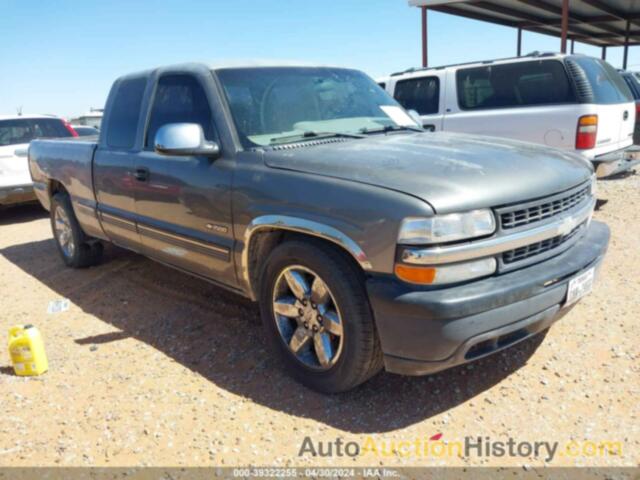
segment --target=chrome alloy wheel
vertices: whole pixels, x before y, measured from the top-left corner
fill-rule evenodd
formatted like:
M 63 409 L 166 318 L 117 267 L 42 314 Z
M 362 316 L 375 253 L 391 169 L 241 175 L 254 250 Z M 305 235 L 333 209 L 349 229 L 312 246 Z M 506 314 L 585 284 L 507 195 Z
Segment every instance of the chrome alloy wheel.
M 282 339 L 296 358 L 306 366 L 318 370 L 326 370 L 332 367 L 339 358 L 343 347 L 343 324 L 339 309 L 329 288 L 319 275 L 305 267 L 296 265 L 285 268 L 276 279 L 273 296 L 273 311 L 278 330 Z
M 73 237 L 72 228 L 68 216 L 63 208 L 59 204 L 56 208 L 54 215 L 54 221 L 57 240 L 66 257 L 71 258 L 75 251 L 75 245 Z

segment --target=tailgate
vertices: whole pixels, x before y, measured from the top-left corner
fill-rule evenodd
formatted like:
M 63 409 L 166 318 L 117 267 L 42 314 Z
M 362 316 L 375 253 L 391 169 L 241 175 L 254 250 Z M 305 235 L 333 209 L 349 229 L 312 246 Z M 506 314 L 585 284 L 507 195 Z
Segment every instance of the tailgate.
M 633 135 L 635 120 L 635 107 L 634 103 L 622 103 L 624 104 L 594 105 L 596 114 L 598 115 L 598 123 L 596 143 L 596 149 L 600 149 L 604 147 L 608 147 L 612 150 L 623 147 L 632 139 Z

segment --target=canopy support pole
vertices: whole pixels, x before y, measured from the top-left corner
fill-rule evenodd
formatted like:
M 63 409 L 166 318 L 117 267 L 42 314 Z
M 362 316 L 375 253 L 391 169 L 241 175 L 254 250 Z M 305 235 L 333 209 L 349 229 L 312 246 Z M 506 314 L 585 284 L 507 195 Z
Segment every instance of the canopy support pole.
M 428 49 L 427 26 L 427 7 L 423 6 L 421 8 L 422 38 L 422 67 L 428 67 Z
M 569 0 L 562 0 L 562 8 L 561 31 L 561 53 L 566 53 L 567 45 L 568 20 L 569 18 Z

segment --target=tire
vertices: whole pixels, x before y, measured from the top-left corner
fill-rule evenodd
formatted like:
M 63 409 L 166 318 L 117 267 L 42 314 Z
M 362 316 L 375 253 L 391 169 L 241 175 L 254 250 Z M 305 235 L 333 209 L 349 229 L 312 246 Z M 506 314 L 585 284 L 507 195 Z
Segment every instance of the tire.
M 103 246 L 99 241 L 91 239 L 85 235 L 80 226 L 74 213 L 69 196 L 65 193 L 56 193 L 52 198 L 50 213 L 51 227 L 58 251 L 66 265 L 73 268 L 85 268 L 100 263 L 103 251 Z
M 325 393 L 335 393 L 349 390 L 368 380 L 382 368 L 382 355 L 373 317 L 364 284 L 364 276 L 357 266 L 341 251 L 314 239 L 287 241 L 274 249 L 265 263 L 260 276 L 260 308 L 263 324 L 270 342 L 292 376 L 310 388 Z M 295 285 L 307 283 L 305 293 L 297 296 L 290 287 L 291 283 Z M 322 299 L 322 304 L 315 304 L 314 299 Z M 318 277 L 326 288 L 315 281 Z M 295 354 L 293 347 L 300 349 Z

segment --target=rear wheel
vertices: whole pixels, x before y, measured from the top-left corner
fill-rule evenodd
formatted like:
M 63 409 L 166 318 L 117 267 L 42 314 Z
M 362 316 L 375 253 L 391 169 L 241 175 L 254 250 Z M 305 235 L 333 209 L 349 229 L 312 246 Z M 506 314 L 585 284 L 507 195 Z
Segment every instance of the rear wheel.
M 261 277 L 260 305 L 264 325 L 271 342 L 294 377 L 311 388 L 327 393 L 349 390 L 365 381 L 381 369 L 382 358 L 372 315 L 365 289 L 361 272 L 338 250 L 315 241 L 296 241 L 287 242 L 277 247 L 268 258 Z
M 53 196 L 51 204 L 50 213 L 52 229 L 58 250 L 63 260 L 67 266 L 78 268 L 87 267 L 99 263 L 102 257 L 103 246 L 98 240 L 92 240 L 86 236 L 80 227 L 75 215 L 68 195 L 64 193 L 58 193 Z

